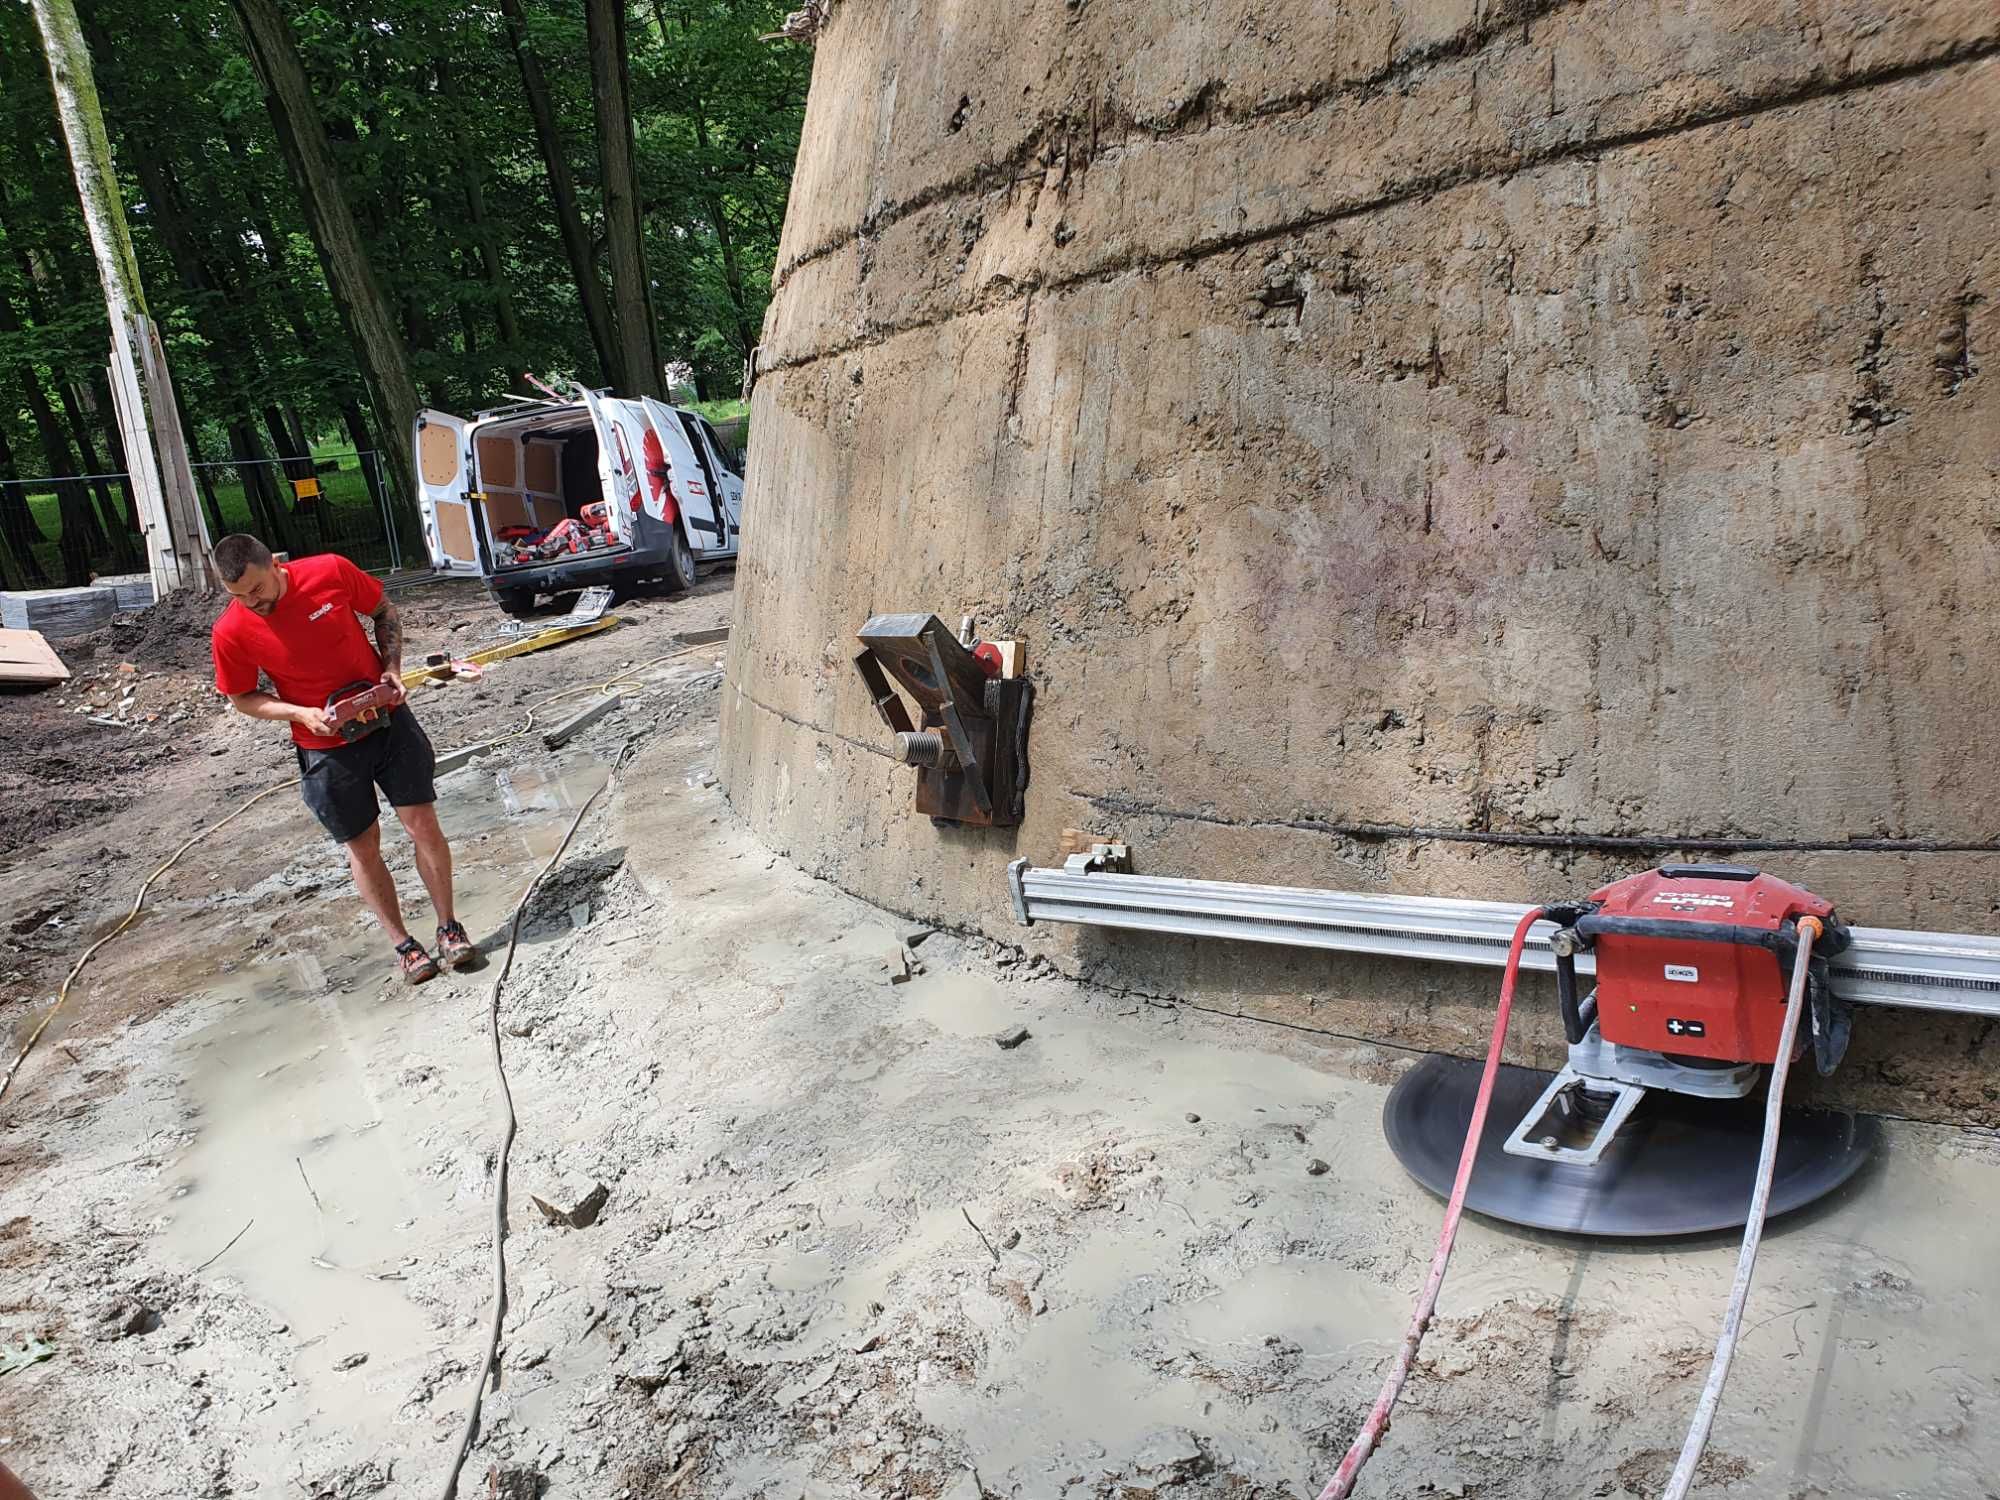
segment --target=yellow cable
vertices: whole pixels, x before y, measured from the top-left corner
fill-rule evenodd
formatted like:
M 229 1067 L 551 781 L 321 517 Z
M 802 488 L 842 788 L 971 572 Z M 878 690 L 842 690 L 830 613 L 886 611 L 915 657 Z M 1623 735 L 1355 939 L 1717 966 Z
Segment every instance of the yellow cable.
M 22 1063 L 66 1002 L 76 977 L 93 956 L 134 921 L 151 886 L 194 845 L 233 821 L 264 798 L 298 784 L 296 777 L 259 792 L 230 814 L 198 832 L 184 843 L 142 883 L 129 911 L 117 925 L 87 948 L 62 981 L 56 1001 L 31 1032 L 0 1081 L 0 1099 L 4 1097 Z

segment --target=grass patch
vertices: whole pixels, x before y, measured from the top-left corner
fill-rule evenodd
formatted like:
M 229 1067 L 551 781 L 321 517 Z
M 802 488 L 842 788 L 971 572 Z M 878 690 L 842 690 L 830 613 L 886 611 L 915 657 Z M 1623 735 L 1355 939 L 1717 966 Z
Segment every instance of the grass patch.
M 740 399 L 701 401 L 688 403 L 687 409 L 693 410 L 715 424 L 747 418 L 750 412 L 750 403 Z

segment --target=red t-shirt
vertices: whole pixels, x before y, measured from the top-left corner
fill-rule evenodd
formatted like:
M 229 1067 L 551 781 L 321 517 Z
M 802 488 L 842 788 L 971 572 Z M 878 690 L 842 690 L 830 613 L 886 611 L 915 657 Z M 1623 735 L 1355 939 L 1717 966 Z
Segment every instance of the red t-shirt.
M 320 554 L 280 565 L 290 584 L 269 616 L 260 616 L 239 600 L 232 600 L 211 629 L 216 687 L 226 696 L 256 691 L 260 670 L 269 676 L 281 700 L 295 705 L 322 708 L 331 694 L 355 682 L 374 682 L 382 672 L 380 658 L 356 616 L 371 614 L 384 598 L 380 582 L 337 554 Z M 300 748 L 335 749 L 345 743 L 341 738 L 313 735 L 295 722 L 291 734 Z

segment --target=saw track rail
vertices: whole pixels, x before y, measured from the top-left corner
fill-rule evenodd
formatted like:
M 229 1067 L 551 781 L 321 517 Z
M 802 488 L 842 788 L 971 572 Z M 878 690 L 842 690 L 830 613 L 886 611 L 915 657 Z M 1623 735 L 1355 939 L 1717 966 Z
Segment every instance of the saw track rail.
M 1038 867 L 1019 859 L 1008 870 L 1016 920 L 1237 940 L 1425 961 L 1503 967 L 1514 925 L 1529 908 L 1524 904 L 1416 896 L 1360 893 Z M 1848 1002 L 2000 1018 L 2000 937 L 1853 926 L 1850 946 L 1831 961 L 1835 991 Z M 1552 973 L 1556 964 L 1543 927 L 1528 940 L 1521 967 Z M 1577 955 L 1579 974 L 1594 972 L 1588 952 Z

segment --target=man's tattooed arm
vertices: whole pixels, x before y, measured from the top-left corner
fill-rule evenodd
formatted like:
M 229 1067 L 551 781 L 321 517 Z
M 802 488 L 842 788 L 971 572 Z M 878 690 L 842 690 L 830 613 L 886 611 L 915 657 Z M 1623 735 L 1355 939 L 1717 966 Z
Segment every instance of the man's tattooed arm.
M 383 672 L 400 676 L 403 648 L 404 632 L 399 613 L 386 596 L 372 614 L 375 640 Z

